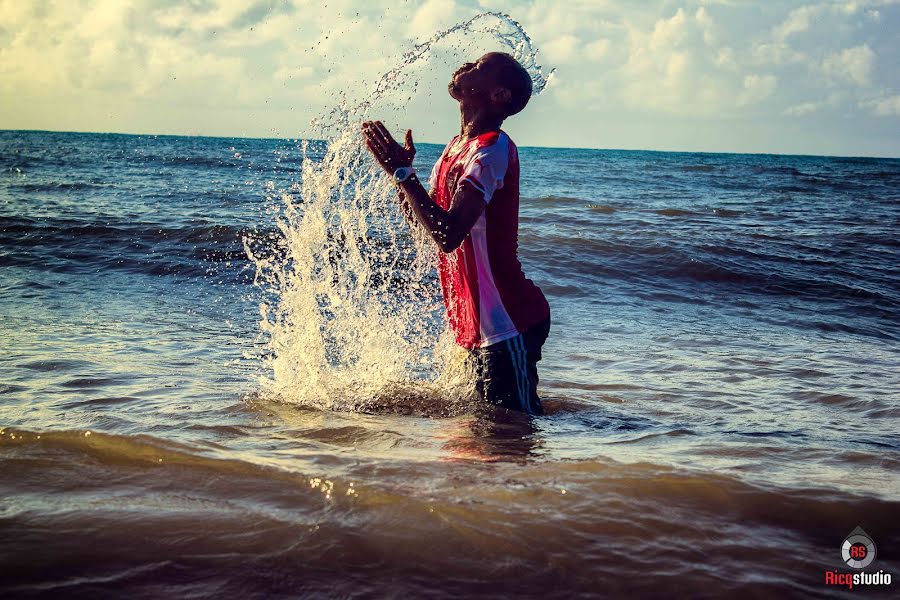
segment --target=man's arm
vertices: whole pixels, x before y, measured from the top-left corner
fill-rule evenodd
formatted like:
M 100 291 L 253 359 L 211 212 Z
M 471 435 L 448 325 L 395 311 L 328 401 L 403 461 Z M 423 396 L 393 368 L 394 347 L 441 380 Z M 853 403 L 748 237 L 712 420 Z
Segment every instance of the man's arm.
M 398 202 L 402 213 L 411 227 L 416 227 L 420 225 L 418 221 L 413 213 L 405 194 L 402 189 L 398 185 L 397 194 Z M 434 202 L 435 194 L 435 190 L 431 189 L 429 192 L 429 196 Z
M 485 204 L 482 193 L 465 181 L 460 185 L 451 202 L 450 210 L 446 211 L 437 205 L 416 177 L 412 176 L 399 185 L 406 204 L 413 217 L 427 230 L 442 252 L 449 253 L 459 247 L 485 209 Z M 405 146 L 400 146 L 392 137 L 381 122 L 367 122 L 362 124 L 367 146 L 381 166 L 392 176 L 397 168 L 411 165 L 416 151 L 412 143 L 411 130 L 406 132 Z
M 407 200 L 403 190 L 398 188 L 397 193 L 399 205 L 402 213 L 411 227 L 415 227 L 418 223 Z
M 457 249 L 469 234 L 472 228 L 485 209 L 483 194 L 465 181 L 460 186 L 453 198 L 449 211 L 445 211 L 434 202 L 417 178 L 412 176 L 405 181 L 399 184 L 411 212 L 415 218 L 429 233 L 442 252 L 449 253 Z

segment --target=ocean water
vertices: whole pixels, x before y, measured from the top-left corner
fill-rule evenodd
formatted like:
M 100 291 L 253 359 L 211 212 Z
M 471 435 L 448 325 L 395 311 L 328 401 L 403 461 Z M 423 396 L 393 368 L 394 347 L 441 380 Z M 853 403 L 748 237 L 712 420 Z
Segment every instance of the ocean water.
M 340 339 L 342 309 L 317 288 L 308 288 L 332 332 L 329 345 L 276 304 L 290 290 L 273 288 L 261 256 L 301 274 L 302 237 L 311 199 L 297 190 L 307 169 L 329 160 L 325 144 L 300 141 L 4 131 L 0 140 L 0 592 L 9 597 L 159 597 L 544 596 L 815 597 L 840 593 L 823 585 L 825 570 L 843 570 L 839 544 L 859 524 L 874 538 L 879 554 L 872 568 L 900 575 L 900 159 L 522 148 L 520 254 L 527 275 L 545 290 L 554 320 L 540 368 L 545 417 L 494 414 L 442 388 L 441 330 L 432 257 L 384 202 L 361 227 L 367 236 L 338 239 L 329 277 L 357 283 L 352 307 L 375 307 L 353 323 L 355 339 Z M 385 328 L 398 313 L 420 328 L 398 356 L 422 358 L 418 368 L 373 360 L 361 372 L 340 367 L 362 363 L 360 347 L 387 357 L 403 337 L 366 337 L 365 324 Z M 385 264 L 397 280 L 362 279 L 342 266 Z M 305 361 L 319 343 L 325 358 L 294 373 L 275 353 Z M 416 166 L 428 170 L 442 147 L 420 143 Z M 371 178 L 362 182 L 382 197 L 390 185 Z M 364 284 L 382 292 L 357 297 Z

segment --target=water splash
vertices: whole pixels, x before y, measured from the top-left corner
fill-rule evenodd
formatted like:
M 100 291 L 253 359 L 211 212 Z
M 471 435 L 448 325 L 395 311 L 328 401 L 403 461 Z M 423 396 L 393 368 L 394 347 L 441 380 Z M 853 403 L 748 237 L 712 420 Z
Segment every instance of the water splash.
M 378 78 L 359 102 L 351 103 L 344 95 L 329 114 L 312 122 L 313 129 L 328 141 L 303 143 L 301 176 L 284 190 L 273 189 L 271 209 L 279 232 L 275 240 L 245 240 L 245 248 L 256 269 L 255 283 L 262 291 L 259 347 L 267 373 L 261 382 L 265 391 L 285 401 L 333 409 L 352 410 L 389 409 L 449 412 L 464 409 L 473 394 L 463 363 L 464 353 L 454 344 L 446 326 L 436 273 L 434 245 L 419 228 L 409 228 L 397 209 L 394 187 L 364 149 L 359 125 L 372 112 L 398 111 L 419 85 L 410 75 L 410 66 L 430 58 L 459 36 L 467 35 L 466 44 L 448 48 L 452 56 L 469 50 L 471 36 L 483 36 L 512 54 L 532 75 L 535 95 L 544 89 L 548 78 L 536 60 L 536 51 L 522 26 L 506 14 L 488 11 L 435 34 L 403 55 L 398 64 Z

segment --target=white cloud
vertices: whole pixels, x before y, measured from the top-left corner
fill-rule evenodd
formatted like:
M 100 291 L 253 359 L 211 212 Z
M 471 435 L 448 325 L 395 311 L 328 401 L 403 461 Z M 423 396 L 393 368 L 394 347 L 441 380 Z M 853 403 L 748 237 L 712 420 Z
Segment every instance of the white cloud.
M 773 31 L 773 37 L 781 42 L 793 34 L 804 32 L 809 29 L 811 19 L 818 11 L 820 7 L 812 6 L 804 6 L 799 8 L 792 10 L 785 20 L 778 25 Z
M 869 84 L 871 76 L 875 54 L 866 43 L 858 46 L 850 48 L 828 55 L 822 63 L 822 70 L 831 81 L 836 83 L 845 82 L 851 82 L 861 86 Z
M 542 49 L 546 54 L 549 61 L 555 63 L 564 63 L 571 62 L 580 58 L 579 47 L 579 38 L 570 34 L 565 34 L 549 41 L 543 45 Z
M 715 27 L 713 21 L 703 6 L 701 6 L 695 13 L 694 18 L 700 26 L 703 32 L 703 39 L 709 46 L 715 42 Z
M 860 102 L 860 107 L 871 109 L 872 114 L 881 117 L 900 116 L 900 95 L 893 96 L 863 101 Z
M 805 53 L 798 51 L 783 41 L 775 40 L 761 43 L 753 49 L 753 56 L 760 64 L 770 64 L 778 66 L 787 66 L 808 63 L 809 58 Z
M 767 98 L 773 94 L 776 88 L 777 82 L 777 78 L 772 74 L 760 75 L 753 74 L 745 76 L 743 82 L 743 90 L 739 102 L 741 104 L 755 104 Z
M 708 52 L 703 36 L 704 27 L 708 25 L 709 16 L 701 12 L 701 21 L 679 8 L 674 14 L 657 20 L 649 31 L 638 25 L 631 25 L 628 31 L 628 58 L 622 66 L 620 75 L 622 100 L 626 107 L 661 111 L 669 113 L 695 113 L 718 109 L 718 91 L 710 74 Z M 698 95 L 704 95 L 708 102 L 697 102 Z
M 608 39 L 598 39 L 598 40 L 588 43 L 585 49 L 585 55 L 589 60 L 598 61 L 606 57 L 609 52 L 611 45 L 611 41 Z
M 737 67 L 734 51 L 729 47 L 724 47 L 719 49 L 718 49 L 715 60 L 715 64 L 720 67 L 733 68 Z
M 791 106 L 786 109 L 783 114 L 791 116 L 801 116 L 808 115 L 815 112 L 818 108 L 817 103 L 808 102 L 803 103 Z
M 851 1 L 852 2 L 846 2 L 837 6 L 837 9 L 842 12 L 849 15 L 855 14 L 860 8 L 859 3 Z
M 413 12 L 409 25 L 410 32 L 415 36 L 428 38 L 438 30 L 453 25 L 459 10 L 454 0 L 428 0 Z
M 650 50 L 661 50 L 678 46 L 683 43 L 687 36 L 687 18 L 683 9 L 679 8 L 673 16 L 667 19 L 661 19 L 657 21 L 652 32 L 649 37 L 648 42 L 648 46 Z

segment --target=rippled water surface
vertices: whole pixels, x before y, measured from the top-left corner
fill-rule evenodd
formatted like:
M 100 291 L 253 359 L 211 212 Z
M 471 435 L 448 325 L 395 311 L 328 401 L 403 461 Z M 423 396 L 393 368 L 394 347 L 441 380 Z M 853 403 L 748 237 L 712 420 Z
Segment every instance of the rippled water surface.
M 900 574 L 900 160 L 523 148 L 520 252 L 526 273 L 546 291 L 554 322 L 539 370 L 547 416 L 533 420 L 443 398 L 439 390 L 412 382 L 343 411 L 283 400 L 266 392 L 259 305 L 265 298 L 243 242 L 277 249 L 277 195 L 301 179 L 298 141 L 0 131 L 0 588 L 16 596 L 97 596 L 125 590 L 133 597 L 191 597 L 383 594 L 684 596 L 824 596 L 823 571 L 842 568 L 838 546 L 860 524 L 878 543 L 877 568 Z M 419 143 L 419 167 L 428 170 L 442 147 Z M 385 248 L 376 238 L 356 241 L 363 255 Z M 325 147 L 313 141 L 307 156 L 322 158 Z M 400 245 L 410 235 L 398 221 Z

